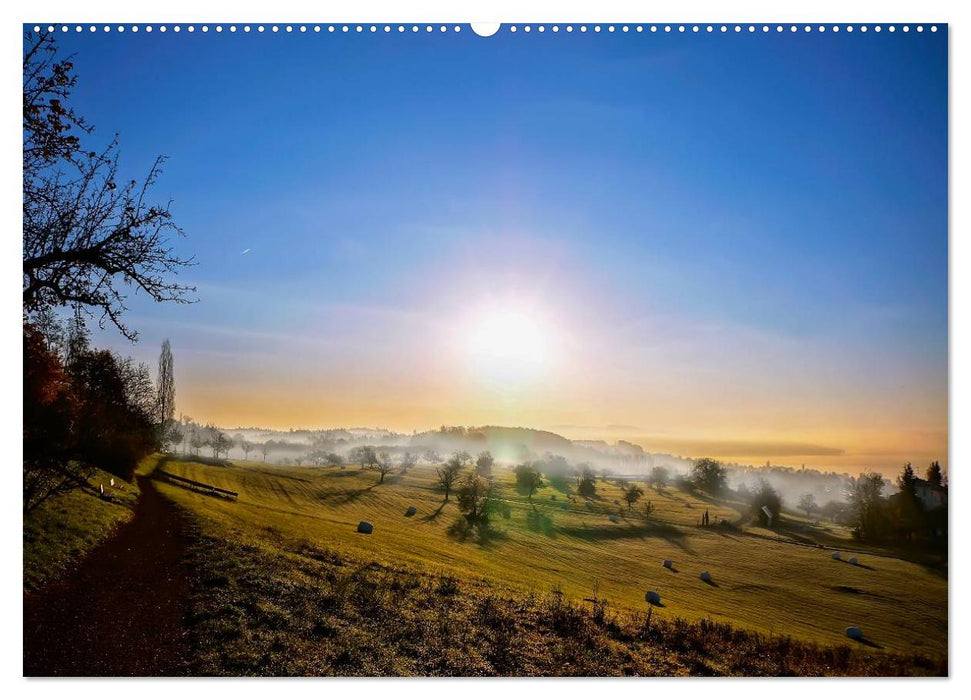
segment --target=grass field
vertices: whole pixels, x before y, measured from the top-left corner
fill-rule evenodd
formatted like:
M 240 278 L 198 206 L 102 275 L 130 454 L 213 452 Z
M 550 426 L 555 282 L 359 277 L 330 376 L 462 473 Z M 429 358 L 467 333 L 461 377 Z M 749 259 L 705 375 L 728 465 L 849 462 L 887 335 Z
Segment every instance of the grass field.
M 858 553 L 859 567 L 830 559 L 830 550 L 783 540 L 769 531 L 696 526 L 701 513 L 708 507 L 712 518 L 738 519 L 737 510 L 673 490 L 645 493 L 656 509 L 648 520 L 640 502 L 631 513 L 621 505 L 619 486 L 598 481 L 598 497 L 591 502 L 567 501 L 567 485 L 548 485 L 534 497 L 535 509 L 515 489 L 511 473 L 498 470 L 509 518 L 497 517 L 494 533 L 483 540 L 459 538 L 449 531 L 460 516 L 453 498 L 447 504 L 433 482 L 433 468 L 420 466 L 379 483 L 376 473 L 356 469 L 278 467 L 249 461 L 216 466 L 174 459 L 162 461 L 161 470 L 239 492 L 237 503 L 208 496 L 159 481 L 161 491 L 198 517 L 205 536 L 261 551 L 296 552 L 321 549 L 378 566 L 455 576 L 464 585 L 500 586 L 527 595 L 545 596 L 555 587 L 576 603 L 593 595 L 595 587 L 613 610 L 645 612 L 644 591 L 658 590 L 665 606 L 654 611 L 659 619 L 710 620 L 769 635 L 790 637 L 824 645 L 853 644 L 868 652 L 920 653 L 939 660 L 947 657 L 947 579 L 941 572 L 891 556 Z M 851 624 L 862 627 L 868 644 L 849 643 L 842 631 Z M 828 542 L 846 542 L 845 533 L 831 528 L 818 534 Z M 374 535 L 359 535 L 354 530 L 361 519 L 374 523 Z M 811 542 L 814 531 L 799 526 L 801 539 Z M 711 585 L 698 580 L 702 569 L 712 573 Z M 662 559 L 674 560 L 674 571 L 661 567 Z M 410 505 L 418 510 L 412 518 L 404 514 Z
M 62 576 L 68 568 L 105 539 L 122 523 L 130 519 L 139 494 L 138 486 L 115 477 L 115 488 L 109 486 L 112 475 L 98 470 L 88 481 L 88 486 L 48 500 L 23 519 L 23 585 L 25 591 L 32 591 Z M 103 500 L 100 496 L 99 485 L 103 485 L 112 500 Z M 157 460 L 153 457 L 143 463 L 140 469 L 150 469 Z

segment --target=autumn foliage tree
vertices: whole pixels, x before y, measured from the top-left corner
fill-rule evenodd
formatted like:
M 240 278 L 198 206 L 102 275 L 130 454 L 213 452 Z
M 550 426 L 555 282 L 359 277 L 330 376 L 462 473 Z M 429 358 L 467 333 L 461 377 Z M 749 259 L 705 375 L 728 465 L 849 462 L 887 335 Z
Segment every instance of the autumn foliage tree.
M 153 389 L 150 381 L 144 381 L 145 375 L 141 373 L 125 374 L 123 364 L 109 350 L 89 350 L 72 359 L 67 368 L 80 403 L 77 424 L 77 455 L 79 459 L 126 479 L 130 479 L 138 462 L 159 447 L 158 436 L 152 411 Z
M 24 388 L 23 411 L 23 509 L 25 515 L 51 497 L 72 490 L 85 482 L 93 470 L 89 465 L 73 459 L 76 449 L 78 402 L 69 379 L 58 357 L 50 351 L 42 334 L 31 326 L 25 324 L 23 335 L 23 380 Z
M 173 220 L 167 203 L 150 202 L 150 191 L 158 178 L 163 159 L 157 157 L 142 180 L 124 179 L 119 168 L 117 139 L 91 147 L 93 128 L 69 103 L 77 81 L 71 60 L 58 55 L 52 34 L 26 33 L 23 52 L 23 199 L 22 292 L 24 331 L 24 509 L 27 513 L 52 496 L 83 485 L 96 467 L 130 479 L 137 461 L 159 447 L 158 397 L 146 366 L 89 347 L 83 319 L 97 316 L 102 327 L 110 322 L 130 341 L 137 335 L 121 321 L 128 292 L 140 291 L 155 301 L 188 302 L 192 289 L 171 279 L 192 261 L 173 252 L 172 239 L 183 234 Z M 74 311 L 74 324 L 66 334 L 60 326 L 59 309 Z
M 27 322 L 23 326 L 24 415 L 23 432 L 23 507 L 26 514 L 51 497 L 85 485 L 95 469 L 99 468 L 129 480 L 138 461 L 158 448 L 154 417 L 154 389 L 147 367 L 119 357 L 108 351 L 89 349 L 84 333 L 74 332 L 64 354 L 58 354 L 40 331 Z

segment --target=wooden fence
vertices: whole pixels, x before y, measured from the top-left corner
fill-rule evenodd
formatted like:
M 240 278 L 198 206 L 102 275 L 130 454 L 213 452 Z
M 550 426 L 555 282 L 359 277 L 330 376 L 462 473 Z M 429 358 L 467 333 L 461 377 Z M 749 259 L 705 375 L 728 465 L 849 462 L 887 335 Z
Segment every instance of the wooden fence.
M 155 473 L 170 481 L 176 485 L 205 493 L 209 495 L 230 499 L 234 501 L 238 499 L 238 493 L 230 490 L 224 489 L 208 484 L 172 474 L 158 469 Z

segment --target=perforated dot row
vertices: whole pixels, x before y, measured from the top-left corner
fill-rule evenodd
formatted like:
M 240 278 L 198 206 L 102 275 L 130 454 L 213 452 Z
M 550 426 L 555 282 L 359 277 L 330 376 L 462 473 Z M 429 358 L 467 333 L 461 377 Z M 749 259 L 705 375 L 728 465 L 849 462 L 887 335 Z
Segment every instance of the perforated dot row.
M 597 33 L 604 31 L 611 33 L 615 32 L 686 33 L 768 33 L 773 31 L 777 33 L 816 32 L 823 33 L 829 31 L 835 33 L 842 31 L 851 33 L 856 30 L 862 32 L 872 31 L 878 33 L 885 30 L 892 33 L 898 30 L 907 33 L 911 31 L 923 32 L 927 29 L 932 32 L 938 32 L 938 27 L 934 25 L 927 27 L 923 25 L 784 25 L 706 25 L 575 25 L 553 25 L 548 27 L 544 25 L 510 25 L 507 30 L 512 33 L 522 32 L 529 33 L 533 31 L 544 33 L 548 29 L 555 33 L 562 31 L 569 33 L 576 31 L 583 33 L 590 31 Z
M 287 33 L 420 33 L 460 33 L 463 27 L 457 25 L 231 25 L 157 25 L 48 25 L 44 27 L 36 24 L 33 31 L 62 32 L 116 32 L 147 33 L 158 32 L 219 33 L 226 32 Z M 553 32 L 580 33 L 592 32 L 653 33 L 760 33 L 834 32 L 895 32 L 899 30 L 907 34 L 912 30 L 921 33 L 925 31 L 925 25 L 789 25 L 572 25 L 510 25 L 506 28 L 509 33 Z M 927 28 L 931 32 L 938 32 L 938 26 L 932 25 Z
M 135 33 L 142 32 L 151 33 L 155 31 L 163 33 L 170 31 L 176 33 L 184 32 L 193 33 L 197 32 L 206 33 L 212 32 L 245 33 L 323 33 L 390 33 L 394 31 L 401 33 L 409 32 L 444 33 L 451 32 L 458 33 L 462 31 L 462 27 L 458 25 L 291 25 L 162 25 L 155 26 L 149 25 L 50 25 L 44 26 L 36 25 L 32 28 L 36 32 L 46 31 L 50 33 L 57 32 L 101 32 Z

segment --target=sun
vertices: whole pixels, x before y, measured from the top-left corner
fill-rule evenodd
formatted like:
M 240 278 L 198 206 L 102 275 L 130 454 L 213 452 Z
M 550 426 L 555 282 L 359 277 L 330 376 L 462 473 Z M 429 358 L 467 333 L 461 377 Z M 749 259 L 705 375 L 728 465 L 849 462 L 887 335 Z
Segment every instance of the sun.
M 517 385 L 540 375 L 547 366 L 549 350 L 543 325 L 536 315 L 514 307 L 501 307 L 487 310 L 477 314 L 470 324 L 467 336 L 467 349 L 474 372 L 479 378 L 491 383 Z

